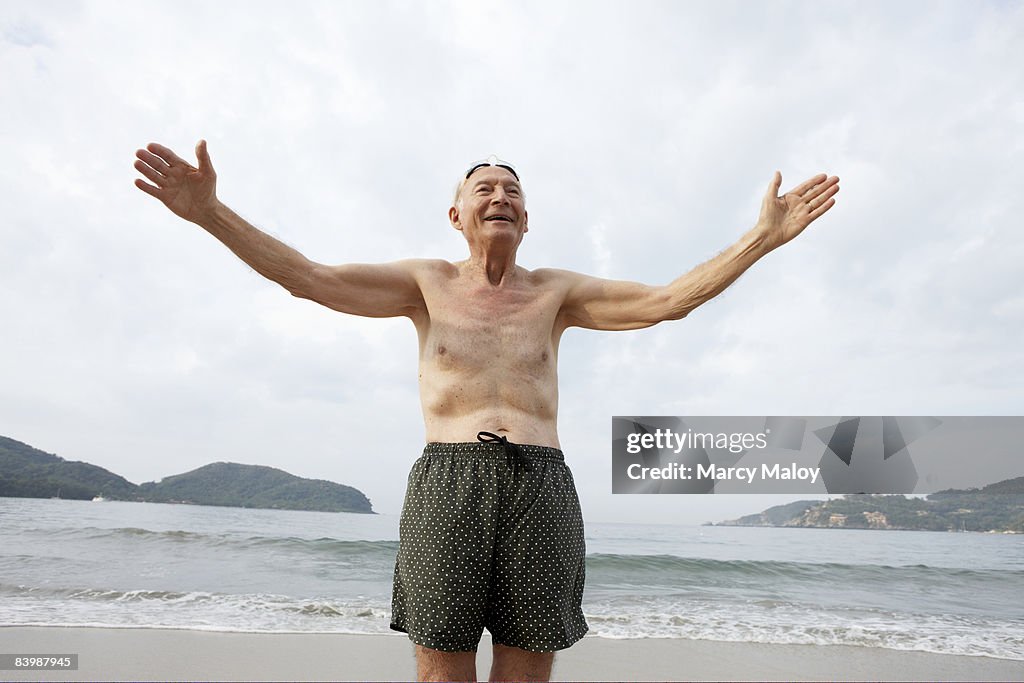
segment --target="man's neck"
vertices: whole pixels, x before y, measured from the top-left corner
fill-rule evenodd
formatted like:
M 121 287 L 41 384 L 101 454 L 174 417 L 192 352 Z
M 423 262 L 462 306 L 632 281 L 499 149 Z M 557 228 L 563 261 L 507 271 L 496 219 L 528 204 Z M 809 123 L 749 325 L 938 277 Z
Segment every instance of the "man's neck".
M 465 264 L 471 276 L 485 278 L 489 284 L 496 287 L 507 283 L 514 278 L 516 270 L 516 248 L 510 250 L 493 247 L 485 250 L 472 250 L 470 257 Z

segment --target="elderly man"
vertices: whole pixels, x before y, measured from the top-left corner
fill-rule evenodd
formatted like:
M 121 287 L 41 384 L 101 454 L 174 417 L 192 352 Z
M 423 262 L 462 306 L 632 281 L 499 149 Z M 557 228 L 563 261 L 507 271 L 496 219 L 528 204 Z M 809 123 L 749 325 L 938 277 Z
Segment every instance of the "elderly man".
M 516 264 L 518 249 L 529 227 L 523 189 L 514 168 L 493 158 L 471 168 L 462 178 L 449 212 L 450 224 L 466 238 L 470 256 L 463 261 L 407 260 L 375 265 L 321 265 L 252 226 L 216 199 L 216 177 L 204 140 L 197 145 L 198 168 L 157 143 L 137 152 L 136 168 L 150 183 L 138 178 L 135 184 L 181 217 L 202 226 L 249 265 L 293 294 L 345 313 L 373 317 L 407 316 L 416 327 L 419 341 L 419 385 L 428 445 L 412 469 L 402 514 L 393 599 L 392 628 L 409 634 L 415 644 L 419 680 L 476 680 L 475 653 L 484 628 L 493 634 L 492 680 L 548 680 L 555 651 L 571 646 L 588 630 L 581 608 L 584 578 L 583 522 L 572 478 L 563 458 L 557 431 L 557 358 L 561 334 L 571 326 L 600 330 L 632 330 L 683 317 L 724 290 L 758 259 L 794 238 L 834 205 L 839 178 L 817 175 L 780 197 L 781 173 L 773 175 L 755 227 L 719 255 L 665 286 L 606 280 L 557 269 L 528 270 Z

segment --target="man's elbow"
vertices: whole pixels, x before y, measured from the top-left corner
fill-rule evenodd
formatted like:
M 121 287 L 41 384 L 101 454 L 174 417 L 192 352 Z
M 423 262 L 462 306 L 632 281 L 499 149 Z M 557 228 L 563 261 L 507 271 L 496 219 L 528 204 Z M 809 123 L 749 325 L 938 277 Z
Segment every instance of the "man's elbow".
M 692 308 L 686 306 L 684 302 L 678 297 L 674 296 L 670 289 L 666 287 L 661 289 L 654 295 L 654 299 L 649 308 L 649 316 L 650 324 L 656 324 L 662 322 L 669 321 L 680 320 L 686 317 Z
M 680 320 L 688 316 L 688 314 L 694 309 L 681 303 L 676 303 L 669 307 L 668 311 L 664 319 L 668 321 Z
M 318 278 L 317 270 L 319 266 L 314 263 L 310 262 L 290 273 L 288 278 L 282 278 L 278 283 L 283 287 L 294 297 L 318 302 L 317 295 L 317 288 L 315 284 Z

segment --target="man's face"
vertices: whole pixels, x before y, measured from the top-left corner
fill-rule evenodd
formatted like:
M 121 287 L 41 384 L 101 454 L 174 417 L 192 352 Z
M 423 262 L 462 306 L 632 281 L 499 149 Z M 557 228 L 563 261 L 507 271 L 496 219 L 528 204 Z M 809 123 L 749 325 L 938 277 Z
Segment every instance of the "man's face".
M 455 204 L 448 212 L 453 227 L 461 231 L 469 241 L 479 236 L 492 239 L 514 238 L 516 245 L 522 239 L 522 235 L 528 231 L 524 196 L 520 183 L 509 170 L 496 166 L 488 166 L 474 171 L 463 185 Z

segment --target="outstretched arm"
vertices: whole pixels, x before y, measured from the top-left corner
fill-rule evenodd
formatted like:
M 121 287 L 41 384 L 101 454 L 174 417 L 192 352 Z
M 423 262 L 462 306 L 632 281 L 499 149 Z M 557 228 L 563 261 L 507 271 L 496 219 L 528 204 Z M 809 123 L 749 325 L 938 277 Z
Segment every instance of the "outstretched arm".
M 796 237 L 812 222 L 829 210 L 835 203 L 834 195 L 839 191 L 838 178 L 821 174 L 809 179 L 781 197 L 777 195 L 781 184 L 781 174 L 776 172 L 765 196 L 757 224 L 737 242 L 715 257 L 665 286 L 652 286 L 631 282 L 606 280 L 573 273 L 566 275 L 569 279 L 565 302 L 562 311 L 566 325 L 603 330 L 624 330 L 644 328 L 666 320 L 681 319 L 697 307 L 721 293 L 761 257 Z
M 372 317 L 412 316 L 424 306 L 415 274 L 418 262 L 406 261 L 387 264 L 328 266 L 311 261 L 297 251 L 254 227 L 216 198 L 216 176 L 205 142 L 201 140 L 196 147 L 198 167 L 193 166 L 166 147 L 153 143 L 136 152 L 135 167 L 151 184 L 136 178 L 135 186 L 162 202 L 175 214 L 204 228 L 261 275 L 281 285 L 295 296 L 309 299 L 343 312 Z

